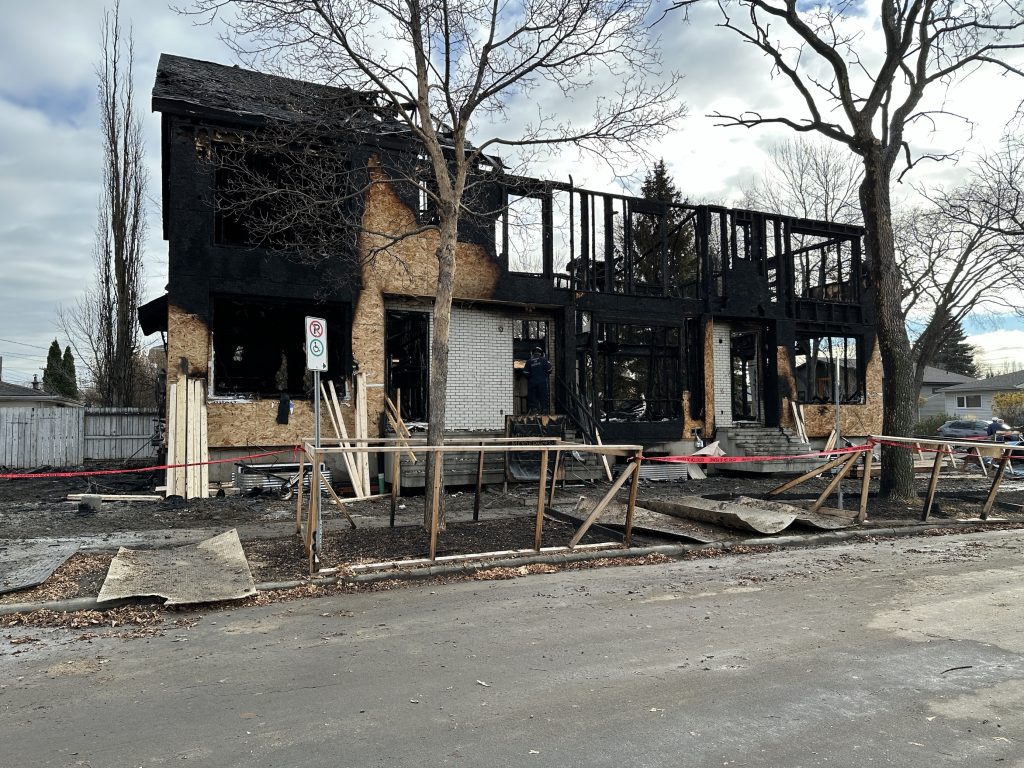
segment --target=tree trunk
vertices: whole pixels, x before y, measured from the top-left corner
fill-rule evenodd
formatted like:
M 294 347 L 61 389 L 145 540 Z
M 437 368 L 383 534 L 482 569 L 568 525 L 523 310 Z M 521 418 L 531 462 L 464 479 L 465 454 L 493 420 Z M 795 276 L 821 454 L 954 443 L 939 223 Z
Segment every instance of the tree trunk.
M 443 445 L 446 417 L 446 402 L 449 359 L 449 333 L 456 266 L 455 255 L 458 233 L 458 218 L 457 207 L 453 205 L 440 216 L 439 239 L 436 255 L 438 262 L 438 279 L 434 306 L 431 345 L 429 408 L 427 443 L 432 446 Z M 431 520 L 433 492 L 433 462 L 444 460 L 441 453 L 430 454 L 426 467 L 424 526 L 429 530 Z M 440 529 L 446 527 L 442 492 L 439 514 Z
M 876 322 L 884 375 L 883 390 L 883 434 L 895 436 L 909 436 L 913 424 L 916 394 L 914 389 L 915 367 L 910 343 L 901 306 L 901 276 L 896 262 L 889 190 L 890 173 L 882 157 L 881 149 L 877 142 L 864 156 L 865 176 L 860 188 L 860 197 L 866 232 L 866 250 L 870 260 L 870 274 L 875 293 Z M 912 455 L 908 450 L 883 445 L 880 484 L 881 497 L 911 499 L 915 497 Z

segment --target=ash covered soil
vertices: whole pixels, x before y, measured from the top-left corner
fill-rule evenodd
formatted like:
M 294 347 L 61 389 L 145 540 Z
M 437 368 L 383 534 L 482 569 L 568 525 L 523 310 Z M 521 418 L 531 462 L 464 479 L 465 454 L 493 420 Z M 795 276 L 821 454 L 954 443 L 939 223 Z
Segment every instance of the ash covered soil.
M 32 478 L 0 481 L 0 539 L 83 537 L 96 546 L 96 538 L 127 531 L 154 531 L 152 545 L 161 546 L 159 531 L 198 529 L 214 534 L 237 527 L 256 582 L 295 580 L 308 576 L 308 563 L 294 531 L 295 500 L 282 500 L 271 494 L 190 500 L 104 502 L 96 512 L 81 514 L 78 503 L 65 500 L 70 493 L 148 494 L 163 477 L 141 474 L 95 479 L 91 485 L 80 478 Z M 395 528 L 387 526 L 390 508 L 388 499 L 359 502 L 348 507 L 358 527 L 354 531 L 336 507 L 325 505 L 322 564 L 326 566 L 426 557 L 430 540 L 421 525 L 424 503 L 422 495 L 402 497 Z M 472 522 L 473 489 L 446 489 L 447 528 L 439 534 L 438 555 L 532 548 L 534 543 L 535 485 L 510 486 L 506 493 L 499 484 L 489 487 L 482 496 L 480 522 Z M 0 603 L 61 599 L 97 594 L 114 551 L 77 553 L 42 586 L 0 596 Z M 637 504 L 650 500 L 672 500 L 695 494 L 720 499 L 763 495 L 783 482 L 784 478 L 712 474 L 705 481 L 641 482 Z M 935 523 L 976 518 L 992 481 L 976 471 L 944 474 L 932 514 Z M 1024 481 L 1005 478 L 999 496 L 989 527 L 1024 526 Z M 870 498 L 866 528 L 918 523 L 922 505 Z M 607 483 L 559 487 L 556 503 L 572 505 L 580 496 L 595 500 L 605 495 Z M 549 518 L 544 525 L 543 547 L 566 545 L 575 526 Z M 827 476 L 809 481 L 776 499 L 798 503 L 815 499 L 829 481 Z M 851 509 L 857 505 L 860 481 L 844 481 L 845 507 Z M 595 527 L 582 542 L 589 543 L 617 540 L 614 533 Z M 648 536 L 634 535 L 634 546 L 666 542 Z M 923 495 L 927 487 L 927 476 L 919 476 L 918 490 Z M 826 504 L 836 507 L 834 493 Z M 626 488 L 617 499 L 626 500 Z

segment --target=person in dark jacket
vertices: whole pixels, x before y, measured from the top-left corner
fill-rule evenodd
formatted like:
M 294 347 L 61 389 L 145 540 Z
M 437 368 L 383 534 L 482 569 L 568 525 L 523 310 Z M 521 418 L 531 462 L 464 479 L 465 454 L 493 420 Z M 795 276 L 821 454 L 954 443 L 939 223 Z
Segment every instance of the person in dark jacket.
M 524 373 L 527 378 L 527 408 L 529 413 L 547 413 L 549 409 L 549 402 L 548 379 L 553 368 L 540 347 L 536 347 L 532 352 L 531 357 L 525 364 Z
M 987 428 L 987 436 L 994 439 L 999 433 L 1004 432 L 1011 431 L 1012 429 L 1005 421 L 997 417 L 992 419 Z

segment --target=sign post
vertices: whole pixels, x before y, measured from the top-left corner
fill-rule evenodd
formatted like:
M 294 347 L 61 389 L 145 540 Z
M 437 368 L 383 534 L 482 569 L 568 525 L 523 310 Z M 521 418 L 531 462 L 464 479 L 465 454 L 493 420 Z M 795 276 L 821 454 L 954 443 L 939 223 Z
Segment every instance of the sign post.
M 322 318 L 305 316 L 305 334 L 306 368 L 314 373 L 313 387 L 314 391 L 314 442 L 316 450 L 321 447 L 321 420 L 320 373 L 327 370 L 327 348 L 326 321 Z M 321 506 L 318 502 L 316 506 L 317 515 L 314 544 L 314 553 L 320 552 L 322 538 L 320 512 Z M 315 492 L 319 501 L 321 490 L 320 483 L 317 482 Z M 319 452 L 312 458 L 318 471 Z M 315 470 L 312 475 L 313 480 L 319 477 L 319 472 Z M 310 494 L 315 493 L 311 481 Z

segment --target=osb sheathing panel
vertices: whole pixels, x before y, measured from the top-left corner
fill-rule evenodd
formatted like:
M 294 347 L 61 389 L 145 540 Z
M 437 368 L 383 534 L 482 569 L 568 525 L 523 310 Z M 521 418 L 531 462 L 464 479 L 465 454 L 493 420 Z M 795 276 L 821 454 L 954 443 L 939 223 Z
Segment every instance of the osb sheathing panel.
M 682 396 L 683 427 L 680 439 L 690 439 L 693 429 L 699 429 L 703 430 L 706 424 L 701 420 L 691 418 L 690 403 L 691 395 L 689 390 L 685 390 Z
M 715 398 L 714 375 L 714 341 L 713 326 L 712 322 L 706 322 L 705 327 L 703 356 L 704 370 L 704 415 L 703 434 L 708 436 L 712 435 L 715 428 Z
M 403 232 L 419 227 L 414 212 L 399 199 L 377 168 L 371 168 L 373 182 L 367 196 L 359 247 L 363 262 L 362 273 L 363 286 L 353 315 L 352 352 L 361 372 L 366 373 L 368 422 L 372 435 L 383 411 L 384 394 L 385 294 L 393 294 L 430 297 L 436 293 L 438 263 L 435 255 L 439 240 L 437 232 L 427 232 L 392 245 L 387 252 L 370 257 L 372 249 L 384 244 L 385 240 L 373 232 Z M 455 299 L 485 299 L 492 296 L 500 274 L 500 266 L 479 246 L 459 243 L 456 250 Z
M 268 399 L 251 402 L 219 402 L 215 400 L 208 402 L 207 416 L 208 426 L 208 442 L 211 447 L 228 447 L 253 446 L 256 453 L 264 446 L 283 446 L 299 444 L 303 438 L 311 438 L 314 432 L 313 401 L 293 401 L 294 408 L 287 425 L 276 424 L 278 400 Z M 321 429 L 323 437 L 334 437 L 333 429 L 325 412 L 321 412 Z
M 192 376 L 205 376 L 208 372 L 210 344 L 210 337 L 208 327 L 202 318 L 185 312 L 171 303 L 168 307 L 168 373 L 180 370 L 179 366 L 180 358 L 185 357 L 188 361 L 188 373 Z M 173 375 L 168 375 L 168 381 L 174 379 Z
M 876 343 L 866 369 L 865 377 L 866 391 L 865 403 L 854 405 L 841 405 L 840 410 L 840 429 L 843 436 L 863 436 L 881 433 L 883 411 L 882 398 L 882 368 L 880 354 Z M 804 404 L 803 415 L 808 438 L 826 438 L 835 427 L 835 413 L 832 405 L 824 404 Z

